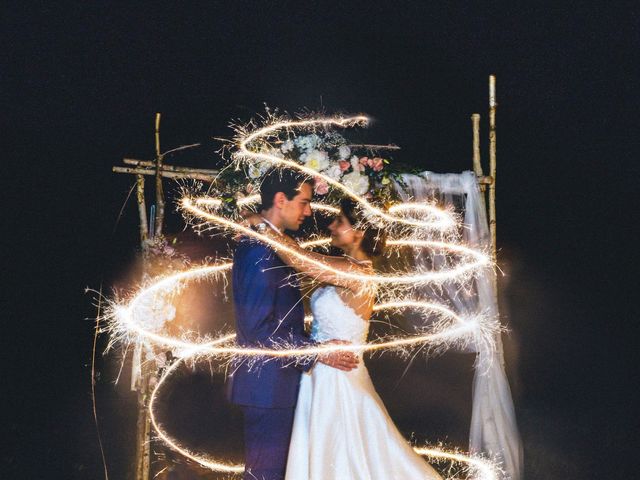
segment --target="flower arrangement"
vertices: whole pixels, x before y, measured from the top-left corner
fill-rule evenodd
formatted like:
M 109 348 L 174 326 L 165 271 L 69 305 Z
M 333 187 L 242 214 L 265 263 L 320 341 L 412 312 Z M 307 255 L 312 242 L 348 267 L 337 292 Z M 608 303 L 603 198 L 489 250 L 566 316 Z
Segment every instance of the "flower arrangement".
M 281 153 L 303 165 L 341 183 L 359 195 L 364 195 L 370 198 L 382 188 L 390 183 L 385 167 L 389 164 L 389 160 L 379 157 L 358 156 L 347 143 L 345 138 L 334 132 L 330 132 L 324 135 L 314 133 L 286 140 L 280 146 Z M 323 178 L 319 176 L 315 178 L 314 193 L 319 196 L 326 196 L 330 190 L 329 186 Z
M 170 239 L 162 235 L 156 235 L 143 241 L 142 255 L 147 263 L 148 273 L 154 275 L 163 272 L 175 272 L 180 271 L 190 265 L 190 259 L 176 248 L 177 240 L 176 236 Z
M 390 159 L 378 155 L 374 146 L 351 145 L 345 137 L 333 130 L 327 129 L 296 134 L 288 130 L 255 141 L 247 147 L 252 151 L 295 162 L 319 173 L 314 178 L 314 193 L 318 201 L 329 204 L 335 204 L 344 193 L 330 184 L 325 177 L 340 183 L 357 195 L 362 196 L 371 202 L 381 205 L 388 205 L 395 197 L 392 187 L 392 180 L 404 188 L 400 174 L 410 170 L 392 167 Z M 232 216 L 237 213 L 237 202 L 244 197 L 258 193 L 261 179 L 269 169 L 273 168 L 273 163 L 267 160 L 255 162 L 237 158 L 238 161 L 232 161 L 220 172 L 215 181 L 207 190 L 207 194 L 213 194 L 221 200 L 220 210 L 224 213 Z

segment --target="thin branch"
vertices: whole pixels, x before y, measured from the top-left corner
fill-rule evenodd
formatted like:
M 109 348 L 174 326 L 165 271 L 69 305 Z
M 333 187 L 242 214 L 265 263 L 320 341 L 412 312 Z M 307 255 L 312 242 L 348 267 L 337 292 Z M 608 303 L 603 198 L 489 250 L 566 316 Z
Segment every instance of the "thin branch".
M 172 149 L 161 154 L 159 155 L 163 157 L 171 153 L 175 153 L 175 152 L 195 147 L 202 145 L 199 143 L 194 143 L 196 144 L 185 145 Z
M 167 171 L 161 168 L 160 173 L 161 177 L 179 179 L 191 179 L 200 180 L 208 182 L 211 182 L 215 180 L 216 176 L 215 174 L 208 174 L 196 172 L 181 172 Z M 123 173 L 141 175 L 156 175 L 156 170 L 140 168 L 136 168 L 113 166 L 112 171 L 116 173 Z
M 368 144 L 348 144 L 347 146 L 351 148 L 357 147 L 360 148 L 365 148 L 371 150 L 399 150 L 402 148 L 398 146 L 393 144 L 384 145 Z
M 193 173 L 200 173 L 216 175 L 219 171 L 212 169 L 203 169 L 197 168 L 185 167 L 163 164 L 161 169 L 164 171 L 182 172 Z M 151 168 L 155 168 L 155 162 L 151 161 L 134 159 L 124 158 L 123 163 L 137 167 Z

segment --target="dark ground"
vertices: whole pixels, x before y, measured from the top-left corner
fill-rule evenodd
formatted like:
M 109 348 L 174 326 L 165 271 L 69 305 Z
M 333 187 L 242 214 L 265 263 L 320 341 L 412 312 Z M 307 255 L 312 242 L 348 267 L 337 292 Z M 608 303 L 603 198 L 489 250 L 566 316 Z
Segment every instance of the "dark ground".
M 633 479 L 638 426 L 634 389 L 637 384 L 635 270 L 632 232 L 637 220 L 639 69 L 637 61 L 639 6 L 621 3 L 594 8 L 571 2 L 506 7 L 495 4 L 439 8 L 425 2 L 397 2 L 386 8 L 375 3 L 275 2 L 264 4 L 210 2 L 200 8 L 91 4 L 12 2 L 3 7 L 1 74 L 3 161 L 3 247 L 8 265 L 3 268 L 3 448 L 0 454 L 0 478 L 103 479 L 103 472 L 91 410 L 90 369 L 94 309 L 84 287 L 109 289 L 124 279 L 135 255 L 138 217 L 131 201 L 116 220 L 132 181 L 109 170 L 125 156 L 153 157 L 153 113 L 163 112 L 162 141 L 165 148 L 201 141 L 207 145 L 196 154 L 181 159 L 184 165 L 211 166 L 214 136 L 229 137 L 228 121 L 234 118 L 246 120 L 263 109 L 262 102 L 293 112 L 305 108 L 368 113 L 375 120 L 363 138 L 376 143 L 395 142 L 404 148 L 394 159 L 438 172 L 457 172 L 471 168 L 470 113 L 480 112 L 486 127 L 488 74 L 498 78 L 498 235 L 503 317 L 511 330 L 507 359 L 525 451 L 526 479 Z M 470 358 L 450 355 L 428 362 L 418 361 L 398 384 L 403 364 L 372 362 L 373 377 L 401 429 L 423 439 L 442 439 L 464 448 L 470 403 Z M 175 391 L 175 402 L 189 402 L 196 419 L 174 416 L 178 428 L 197 423 L 189 433 L 194 444 L 237 455 L 239 419 L 222 404 L 220 389 L 206 371 L 183 378 Z M 115 387 L 116 358 L 99 359 L 98 405 L 111 479 L 129 479 L 135 404 L 123 383 Z

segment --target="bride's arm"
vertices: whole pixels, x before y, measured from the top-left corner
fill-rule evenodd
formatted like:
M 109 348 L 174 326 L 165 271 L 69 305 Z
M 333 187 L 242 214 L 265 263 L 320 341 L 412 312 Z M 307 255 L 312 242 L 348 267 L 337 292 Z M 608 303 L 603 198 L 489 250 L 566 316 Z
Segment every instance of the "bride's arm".
M 365 277 L 371 273 L 366 268 L 355 264 L 344 258 L 320 254 L 306 250 L 299 246 L 297 242 L 287 235 L 276 233 L 271 227 L 260 233 L 276 243 L 274 249 L 282 261 L 302 273 L 322 283 L 326 283 L 344 287 L 355 292 L 361 291 L 367 281 Z

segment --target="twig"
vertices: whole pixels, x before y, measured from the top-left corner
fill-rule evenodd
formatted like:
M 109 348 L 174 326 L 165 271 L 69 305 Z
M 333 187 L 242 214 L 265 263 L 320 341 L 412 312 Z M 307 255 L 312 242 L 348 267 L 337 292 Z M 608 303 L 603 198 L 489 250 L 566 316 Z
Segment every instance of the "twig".
M 183 178 L 193 179 L 211 182 L 215 179 L 216 175 L 212 173 L 211 174 L 195 172 L 179 172 L 160 170 L 160 175 L 161 177 L 178 179 Z M 142 175 L 155 175 L 157 174 L 156 170 L 149 169 L 114 166 L 111 170 L 116 173 L 124 173 Z
M 393 144 L 384 145 L 368 144 L 348 144 L 347 146 L 351 148 L 355 147 L 366 148 L 372 150 L 399 150 L 402 148 L 398 146 Z
M 162 167 L 162 171 L 186 172 L 191 173 L 202 173 L 215 175 L 219 171 L 212 169 L 205 169 L 185 167 L 163 164 Z M 151 168 L 155 168 L 155 162 L 151 161 L 134 159 L 124 158 L 123 163 L 134 166 L 139 167 Z

